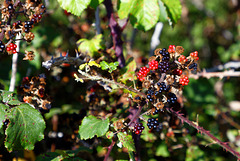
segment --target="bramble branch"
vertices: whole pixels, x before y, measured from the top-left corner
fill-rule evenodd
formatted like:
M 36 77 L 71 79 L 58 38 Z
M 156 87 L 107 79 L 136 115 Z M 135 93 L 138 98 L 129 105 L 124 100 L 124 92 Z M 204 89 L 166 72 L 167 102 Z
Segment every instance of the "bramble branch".
M 168 108 L 168 110 L 179 118 L 179 119 L 188 124 L 196 129 L 202 134 L 202 133 L 206 135 L 211 138 L 214 142 L 221 146 L 221 147 L 227 151 L 231 152 L 231 153 L 239 159 L 240 158 L 240 154 L 233 149 L 227 145 L 228 144 L 221 141 L 210 133 L 210 132 L 206 130 L 202 127 L 197 124 L 194 123 L 186 118 L 180 113 L 175 111 L 171 108 Z
M 108 151 L 104 158 L 104 161 L 107 161 L 112 149 L 114 146 L 116 142 L 112 140 L 112 142 L 110 146 L 108 147 Z
M 192 74 L 189 76 L 190 78 L 199 79 L 201 77 L 206 78 L 208 79 L 213 77 L 217 77 L 221 79 L 225 77 L 240 77 L 240 72 L 238 71 L 231 70 L 220 72 L 208 72 L 205 70 L 204 70 L 201 72 L 196 74 Z

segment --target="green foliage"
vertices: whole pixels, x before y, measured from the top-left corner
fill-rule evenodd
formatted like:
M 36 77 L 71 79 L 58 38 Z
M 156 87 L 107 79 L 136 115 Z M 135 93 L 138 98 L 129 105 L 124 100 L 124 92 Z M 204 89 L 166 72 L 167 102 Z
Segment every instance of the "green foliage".
M 128 1 L 124 1 L 122 4 L 122 1 L 120 1 L 118 13 L 119 13 L 120 18 L 126 18 L 129 14 L 131 24 L 136 28 L 146 31 L 152 28 L 158 22 L 160 14 L 159 10 L 159 6 L 157 0 L 150 0 L 152 1 L 146 0 L 130 0 Z
M 6 118 L 7 113 L 6 110 L 8 110 L 8 106 L 4 104 L 0 103 L 0 129 L 2 129 L 3 123 Z
M 94 137 L 96 135 L 98 137 L 105 135 L 109 128 L 109 120 L 108 118 L 104 119 L 99 119 L 91 115 L 90 116 L 86 116 L 83 120 L 81 125 L 79 127 L 79 132 L 81 139 L 90 139 Z
M 0 94 L 0 99 L 2 103 L 0 103 L 0 118 L 1 122 L 0 125 L 0 129 L 2 129 L 3 122 L 7 120 L 9 120 L 8 126 L 5 130 L 6 139 L 5 142 L 5 146 L 8 150 L 9 151 L 27 149 L 25 150 L 30 150 L 34 149 L 34 144 L 38 141 L 42 140 L 44 137 L 45 122 L 42 116 L 38 111 L 28 104 L 20 102 L 17 98 L 16 94 L 12 92 L 1 90 L 0 89 L 1 96 Z
M 16 105 L 20 104 L 20 101 L 17 100 L 17 97 L 15 93 L 7 91 L 1 90 L 0 91 L 0 99 L 3 103 L 11 105 Z
M 204 152 L 197 146 L 193 145 L 188 148 L 186 153 L 187 157 L 186 156 L 186 161 L 193 161 L 197 160 L 199 161 L 203 161 L 205 160 L 204 156 Z
M 114 133 L 110 131 L 109 130 L 106 134 L 106 136 L 108 139 L 112 139 L 112 138 L 114 135 Z
M 181 0 L 160 0 L 163 2 L 167 9 L 168 15 L 173 23 L 178 23 L 176 22 L 180 19 L 182 11 L 182 7 L 180 1 Z
M 15 107 L 11 109 L 10 109 L 9 113 L 7 117 L 10 121 L 10 122 L 5 132 L 6 137 L 5 146 L 9 151 L 24 149 L 29 150 L 33 150 L 34 148 L 34 144 L 38 141 L 42 140 L 44 137 L 45 122 L 43 118 L 39 112 L 28 104 L 22 104 L 20 105 Z
M 92 7 L 96 9 L 98 5 L 102 3 L 104 0 L 91 0 L 90 5 Z
M 159 20 L 162 22 L 164 22 L 168 20 L 168 15 L 166 7 L 165 7 L 163 2 L 160 0 L 158 0 L 160 11 L 160 16 Z
M 127 80 L 133 81 L 134 79 L 135 81 L 135 71 L 137 67 L 136 62 L 133 58 L 132 56 L 131 58 L 130 58 L 126 61 L 126 65 L 122 68 L 120 72 L 121 74 L 121 76 L 120 81 L 124 82 L 125 84 Z
M 68 152 L 70 151 L 57 150 L 57 152 L 48 152 L 44 154 L 42 154 L 36 158 L 36 161 L 61 161 L 59 160 L 64 161 L 84 161 L 84 160 L 78 157 L 73 156 L 75 155 L 77 151 L 73 154 L 69 154 Z
M 124 132 L 119 132 L 117 135 L 119 140 L 122 144 L 122 145 L 128 149 L 128 151 L 136 151 L 135 148 L 133 140 L 131 135 L 123 133 Z
M 221 60 L 221 61 L 225 63 L 231 59 L 236 60 L 238 60 L 240 57 L 240 41 L 239 41 L 236 43 L 231 45 L 228 50 L 225 50 L 223 46 L 219 46 L 221 47 L 217 48 L 217 51 Z
M 92 0 L 58 0 L 59 3 L 61 7 L 69 12 L 70 12 L 75 15 L 78 16 L 80 16 L 83 11 L 87 8 L 91 1 Z
M 169 152 L 166 144 L 160 144 L 157 148 L 156 152 L 156 156 L 169 157 L 170 155 L 170 153 Z
M 77 41 L 77 44 L 80 44 L 78 48 L 78 51 L 84 53 L 88 54 L 92 57 L 98 54 L 98 50 L 103 49 L 104 47 L 103 43 L 103 39 L 102 34 L 98 34 L 100 35 L 97 35 L 93 38 L 89 40 L 87 39 L 81 39 Z
M 116 71 L 118 64 L 119 66 L 119 62 L 118 61 L 114 62 L 108 63 L 105 61 L 101 61 L 100 64 L 102 70 L 108 70 L 109 73 L 112 73 L 115 69 Z

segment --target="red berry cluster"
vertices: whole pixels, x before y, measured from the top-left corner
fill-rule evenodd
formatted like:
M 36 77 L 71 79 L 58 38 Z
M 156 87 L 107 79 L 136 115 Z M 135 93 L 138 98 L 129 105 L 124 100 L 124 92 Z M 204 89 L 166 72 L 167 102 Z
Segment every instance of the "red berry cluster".
M 9 55 L 10 54 L 14 54 L 18 52 L 16 50 L 17 46 L 17 45 L 12 43 L 10 43 L 7 47 L 6 49 Z
M 180 55 L 180 57 L 178 59 L 179 62 L 182 63 L 186 63 L 187 61 L 186 57 L 184 55 Z
M 182 75 L 182 70 L 180 69 L 175 69 L 174 74 L 179 75 L 179 76 Z
M 149 68 L 150 70 L 154 70 L 158 69 L 158 61 L 153 60 L 149 62 L 148 61 Z
M 179 80 L 179 84 L 182 84 L 183 86 L 188 85 L 189 81 L 188 77 L 184 75 L 182 75 Z
M 144 81 L 145 79 L 145 78 L 150 71 L 150 69 L 146 67 L 141 67 L 137 75 L 137 77 L 140 81 Z
M 169 45 L 168 52 L 171 53 L 175 53 L 175 45 Z
M 136 123 L 134 127 L 134 131 L 136 135 L 137 133 L 137 135 L 142 133 L 142 132 L 144 129 L 144 127 L 142 123 Z
M 198 53 L 197 51 L 190 53 L 190 55 L 193 59 L 198 60 L 199 60 Z

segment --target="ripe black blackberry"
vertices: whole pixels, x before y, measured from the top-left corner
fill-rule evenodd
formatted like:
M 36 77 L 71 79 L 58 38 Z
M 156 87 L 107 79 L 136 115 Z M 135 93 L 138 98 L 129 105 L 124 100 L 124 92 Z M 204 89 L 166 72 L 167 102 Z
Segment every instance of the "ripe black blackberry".
M 169 91 L 168 96 L 167 102 L 171 104 L 177 103 L 176 102 L 177 98 L 175 94 L 170 92 Z
M 192 63 L 191 66 L 190 64 L 188 68 L 191 70 L 192 68 L 194 72 L 195 71 L 197 70 L 197 63 Z
M 0 40 L 0 52 L 3 52 L 5 48 L 5 47 L 4 43 Z
M 24 24 L 24 32 L 27 33 L 29 32 L 32 27 L 32 26 L 34 22 L 32 21 L 25 21 Z
M 155 112 L 154 110 L 152 114 L 154 115 L 158 114 L 160 110 L 156 109 L 155 108 Z
M 160 62 L 158 67 L 159 69 L 162 73 L 166 73 L 169 69 L 170 65 L 168 61 L 163 61 L 161 62 Z
M 169 52 L 165 49 L 167 48 L 164 48 L 158 52 L 163 56 L 162 61 L 168 61 L 170 58 Z
M 134 127 L 134 133 L 138 135 L 139 134 L 141 134 L 144 129 L 144 127 L 142 123 L 136 123 Z
M 159 125 L 159 122 L 154 118 L 149 118 L 148 121 L 147 125 L 149 129 L 157 129 Z
M 150 102 L 153 102 L 154 100 L 153 95 L 155 94 L 155 90 L 157 89 L 150 87 L 147 92 L 147 100 L 148 98 Z
M 159 87 L 159 91 L 158 92 L 160 93 L 165 92 L 169 90 L 169 86 L 166 86 L 165 82 L 160 82 L 162 83 L 158 82 L 157 84 Z
M 14 11 L 14 9 L 13 4 L 9 4 L 8 9 L 8 11 L 11 15 Z

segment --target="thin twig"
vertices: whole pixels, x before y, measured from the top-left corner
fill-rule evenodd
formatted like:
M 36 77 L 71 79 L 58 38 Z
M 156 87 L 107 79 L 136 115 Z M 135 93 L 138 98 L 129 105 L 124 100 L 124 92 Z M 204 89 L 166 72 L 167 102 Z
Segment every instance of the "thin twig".
M 236 151 L 230 147 L 225 143 L 221 141 L 210 133 L 210 132 L 206 130 L 202 127 L 197 124 L 194 123 L 186 118 L 180 113 L 175 111 L 171 108 L 168 108 L 168 110 L 179 118 L 179 119 L 188 124 L 196 129 L 202 134 L 202 133 L 208 136 L 209 137 L 217 144 L 227 151 L 231 152 L 231 153 L 239 159 L 240 159 L 240 154 Z
M 150 56 L 153 56 L 154 55 L 154 51 L 156 48 L 160 43 L 160 38 L 161 32 L 163 28 L 163 24 L 162 22 L 158 22 L 155 27 L 155 29 L 151 39 L 150 48 L 151 46 L 150 52 Z
M 97 7 L 95 12 L 95 16 L 96 22 L 95 21 L 96 33 L 97 35 L 101 34 L 101 29 L 100 22 L 99 11 L 99 7 Z
M 16 77 L 17 69 L 18 51 L 19 53 L 20 49 L 20 40 L 17 40 L 16 43 L 17 47 L 16 49 L 17 53 L 13 54 L 12 61 L 12 70 L 10 84 L 9 91 L 12 91 L 13 92 L 15 88 Z M 16 39 L 21 39 L 21 34 L 17 34 Z
M 221 79 L 224 77 L 240 77 L 240 72 L 238 71 L 231 70 L 220 72 L 206 72 L 206 70 L 204 70 L 201 72 L 196 74 L 192 74 L 189 76 L 190 78 L 199 79 L 201 77 L 206 78 L 208 79 L 213 77 L 217 77 Z

